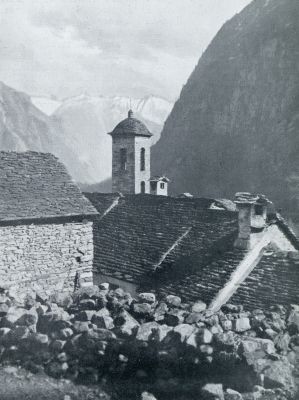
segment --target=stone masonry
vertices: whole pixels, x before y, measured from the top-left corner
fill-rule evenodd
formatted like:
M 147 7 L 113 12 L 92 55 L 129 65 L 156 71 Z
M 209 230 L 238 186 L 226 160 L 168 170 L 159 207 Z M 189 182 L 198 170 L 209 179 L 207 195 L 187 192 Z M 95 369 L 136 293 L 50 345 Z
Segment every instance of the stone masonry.
M 145 194 L 150 192 L 149 182 L 150 176 L 150 142 L 149 138 L 129 136 L 125 136 L 123 137 L 119 137 L 113 138 L 112 174 L 112 191 L 117 192 L 118 191 L 125 194 L 130 193 L 141 193 L 141 181 L 145 182 Z M 120 155 L 121 149 L 126 149 L 127 155 L 126 170 L 121 169 L 121 164 Z M 145 169 L 141 172 L 141 164 L 140 166 L 141 159 L 140 155 L 142 147 L 145 149 Z
M 92 222 L 88 221 L 84 222 L 54 223 L 44 223 L 26 225 L 0 226 L 0 287 L 6 287 L 29 288 L 47 293 L 57 290 L 73 290 L 76 279 L 82 287 L 92 284 L 93 243 Z
M 123 193 L 134 193 L 135 189 L 134 183 L 135 181 L 135 152 L 134 137 L 128 137 L 117 138 L 113 138 L 112 163 L 112 191 L 115 192 L 119 191 Z M 121 149 L 126 149 L 127 155 L 126 169 L 122 171 L 121 166 L 120 155 Z

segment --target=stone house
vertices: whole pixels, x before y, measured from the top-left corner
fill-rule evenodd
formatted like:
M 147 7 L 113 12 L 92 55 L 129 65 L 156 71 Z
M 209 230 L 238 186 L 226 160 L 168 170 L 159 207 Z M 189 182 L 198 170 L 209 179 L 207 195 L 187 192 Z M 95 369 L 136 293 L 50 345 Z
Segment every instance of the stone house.
M 168 188 L 169 180 L 167 177 L 163 176 L 155 176 L 150 178 L 150 194 L 167 196 L 168 194 Z
M 71 179 L 63 165 L 51 154 L 38 153 L 30 151 L 21 153 L 13 152 L 0 152 L 0 287 L 30 288 L 48 293 L 53 290 L 73 290 L 76 283 L 84 286 L 92 284 L 93 240 L 92 224 L 97 211 L 83 195 Z
M 85 193 L 99 213 L 94 223 L 94 283 L 108 282 L 112 285 L 121 287 L 134 294 L 139 291 L 153 291 L 161 295 L 169 294 L 180 295 L 184 301 L 205 300 L 214 310 L 231 299 L 252 306 L 265 306 L 272 302 L 285 304 L 299 302 L 299 294 L 297 289 L 299 281 L 299 262 L 298 258 L 299 242 L 280 215 L 265 201 L 265 197 L 240 194 L 236 197 L 237 209 L 232 210 L 230 202 L 223 202 L 212 199 L 190 198 L 180 198 L 149 195 L 130 195 L 94 193 Z
M 231 300 L 252 307 L 262 307 L 273 303 L 299 303 L 299 262 L 298 257 L 299 243 L 296 237 L 282 218 L 273 208 L 263 196 L 257 196 L 241 193 L 236 196 L 234 210 L 231 206 L 231 202 L 197 198 L 180 198 L 151 195 L 131 195 L 92 193 L 85 193 L 99 213 L 94 223 L 94 283 L 107 282 L 113 285 L 122 287 L 134 294 L 139 291 L 155 291 L 158 295 L 172 294 L 181 296 L 184 301 L 195 301 L 201 299 L 214 309 Z
M 128 118 L 118 124 L 111 133 L 113 157 L 112 176 L 113 188 L 118 194 L 85 193 L 99 213 L 94 224 L 94 283 L 107 282 L 113 285 L 122 287 L 134 294 L 139 291 L 152 290 L 158 293 L 180 295 L 184 301 L 194 301 L 201 299 L 208 303 L 211 309 L 217 309 L 232 298 L 248 305 L 263 306 L 272 301 L 283 303 L 299 303 L 299 294 L 296 287 L 299 283 L 299 264 L 298 257 L 299 243 L 296 237 L 270 203 L 265 196 L 246 193 L 236 193 L 236 201 L 198 198 L 185 194 L 176 198 L 167 196 L 168 179 L 164 176 L 150 178 L 150 133 L 144 124 L 134 118 L 132 111 L 129 111 Z

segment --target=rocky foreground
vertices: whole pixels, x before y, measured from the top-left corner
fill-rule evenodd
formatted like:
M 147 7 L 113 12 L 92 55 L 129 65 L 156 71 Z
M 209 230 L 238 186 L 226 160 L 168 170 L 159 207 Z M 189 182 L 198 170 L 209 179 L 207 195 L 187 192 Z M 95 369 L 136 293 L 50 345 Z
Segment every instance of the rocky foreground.
M 269 310 L 244 311 L 241 306 L 225 305 L 218 313 L 210 313 L 202 301 L 191 305 L 183 304 L 179 297 L 170 295 L 158 302 L 153 293 L 141 293 L 136 300 L 120 289 L 110 290 L 108 283 L 100 286 L 82 289 L 72 295 L 58 293 L 49 298 L 35 293 L 21 297 L 12 291 L 3 291 L 0 295 L 0 361 L 2 366 L 17 365 L 37 374 L 47 374 L 55 378 L 66 379 L 87 385 L 97 385 L 106 389 L 108 399 L 125 399 L 160 400 L 165 399 L 270 400 L 275 399 L 288 400 L 298 398 L 299 354 L 299 306 L 293 305 L 287 309 L 279 305 Z

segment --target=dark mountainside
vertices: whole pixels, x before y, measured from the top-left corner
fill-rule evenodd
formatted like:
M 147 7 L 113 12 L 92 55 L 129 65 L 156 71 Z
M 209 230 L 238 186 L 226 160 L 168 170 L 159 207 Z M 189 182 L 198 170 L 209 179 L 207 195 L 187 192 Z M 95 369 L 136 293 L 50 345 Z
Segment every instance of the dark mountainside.
M 236 191 L 243 191 L 263 192 L 279 206 L 291 210 L 296 204 L 299 210 L 299 75 L 299 2 L 295 0 L 255 0 L 241 12 L 223 26 L 201 58 L 189 79 L 165 124 L 160 141 L 154 146 L 152 159 L 153 173 L 165 173 L 172 181 L 170 186 L 173 193 L 189 192 L 203 196 L 232 197 Z

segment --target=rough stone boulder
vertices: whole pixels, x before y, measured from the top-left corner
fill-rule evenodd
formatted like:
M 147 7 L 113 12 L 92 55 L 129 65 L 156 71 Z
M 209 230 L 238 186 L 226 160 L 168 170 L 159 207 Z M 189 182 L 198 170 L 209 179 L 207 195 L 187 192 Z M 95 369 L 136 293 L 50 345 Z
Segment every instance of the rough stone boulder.
M 51 361 L 47 366 L 47 371 L 49 375 L 55 378 L 59 378 L 63 376 L 67 371 L 69 367 L 67 363 L 66 362 L 60 363 L 61 362 Z
M 90 328 L 90 322 L 88 321 L 74 321 L 73 326 L 75 332 L 78 333 L 82 333 L 89 330 Z
M 240 343 L 240 339 L 234 332 L 230 331 L 227 332 L 221 333 L 214 336 L 215 345 L 216 345 L 218 351 L 232 352 L 237 351 Z
M 141 318 L 142 318 L 146 317 L 150 315 L 152 311 L 152 308 L 150 304 L 146 302 L 142 303 L 134 303 L 132 307 L 132 310 L 135 315 Z
M 96 311 L 86 309 L 88 310 L 83 310 L 79 312 L 76 316 L 76 320 L 81 321 L 91 321 L 94 316 L 96 313 Z
M 221 310 L 225 313 L 237 313 L 242 311 L 243 309 L 244 308 L 240 305 L 235 305 L 228 303 L 221 307 Z
M 200 313 L 206 310 L 207 306 L 206 303 L 205 303 L 201 301 L 198 301 L 194 303 L 191 308 L 191 311 L 195 313 Z
M 201 392 L 201 399 L 204 400 L 224 400 L 224 395 L 223 388 L 222 384 L 209 383 L 202 387 Z
M 19 344 L 19 343 L 22 339 L 26 339 L 29 338 L 30 334 L 30 330 L 25 326 L 17 326 L 10 330 L 10 331 L 6 336 L 7 340 L 10 345 L 15 344 Z
M 97 307 L 97 301 L 95 299 L 91 298 L 86 298 L 88 299 L 81 299 L 79 303 L 79 305 L 80 309 L 85 310 L 95 310 Z
M 161 321 L 163 320 L 165 315 L 168 310 L 168 307 L 166 303 L 164 302 L 160 302 L 157 306 L 155 310 L 154 311 L 153 318 L 154 316 L 155 321 Z
M 158 325 L 158 328 L 154 331 L 153 335 L 153 339 L 158 342 L 163 342 L 169 333 L 172 332 L 173 328 L 165 324 L 161 324 L 163 325 Z
M 202 321 L 203 317 L 201 313 L 196 312 L 192 312 L 185 318 L 185 322 L 189 324 L 196 324 L 198 322 Z
M 141 324 L 138 328 L 137 334 L 136 337 L 137 340 L 146 341 L 147 341 L 152 337 L 154 337 L 156 331 L 159 330 L 160 326 L 157 322 L 153 321 L 154 322 L 149 322 Z
M 156 297 L 154 293 L 141 293 L 138 295 L 138 299 L 143 303 L 147 303 L 152 304 L 156 302 Z
M 5 316 L 9 309 L 9 305 L 8 305 L 5 303 L 0 303 L 0 317 Z
M 225 400 L 243 400 L 243 399 L 242 395 L 238 392 L 232 389 L 229 388 L 225 390 L 224 396 Z
M 24 309 L 26 308 L 11 306 L 5 316 L 1 318 L 1 326 L 4 327 L 10 327 L 10 328 L 18 325 L 27 326 L 33 325 L 37 323 L 38 318 L 38 314 L 34 308 L 33 308 L 29 310 Z
M 180 324 L 174 327 L 173 332 L 177 333 L 180 337 L 180 340 L 182 343 L 186 341 L 196 329 L 193 325 L 182 323 L 184 324 Z
M 244 357 L 249 361 L 252 359 L 254 360 L 259 358 L 263 358 L 276 353 L 275 347 L 273 342 L 269 339 L 255 338 L 251 337 L 247 337 L 243 336 L 241 340 L 239 350 Z
M 9 306 L 11 306 L 12 301 L 11 300 L 6 294 L 1 293 L 0 296 L 0 304 L 5 304 Z
M 97 329 L 91 329 L 84 333 L 85 337 L 95 339 L 97 340 L 108 341 L 112 339 L 115 339 L 116 337 L 114 333 L 107 329 L 95 328 Z
M 64 308 L 68 308 L 73 304 L 73 300 L 72 295 L 66 292 L 54 292 L 50 297 L 50 301 L 57 304 L 59 306 Z
M 224 331 L 231 331 L 233 328 L 233 324 L 231 320 L 227 319 L 222 319 L 221 322 L 221 326 Z
M 157 400 L 155 396 L 152 394 L 148 392 L 143 392 L 141 395 L 141 400 Z
M 175 326 L 180 324 L 184 322 L 186 313 L 184 310 L 174 309 L 172 310 L 167 312 L 164 317 L 164 321 L 167 325 L 171 326 Z
M 241 317 L 243 318 L 238 318 L 234 320 L 233 321 L 233 329 L 234 331 L 239 333 L 244 332 L 251 329 L 250 320 L 248 317 Z
M 99 297 L 100 295 L 100 290 L 98 286 L 94 285 L 93 286 L 89 286 L 83 287 L 77 290 L 73 295 L 74 302 L 75 301 L 80 301 L 80 299 L 92 298 L 93 297 Z
M 64 328 L 66 323 L 70 320 L 70 316 L 67 312 L 62 309 L 59 308 L 55 311 L 51 311 L 47 312 L 44 314 L 39 316 L 37 324 L 37 328 L 39 332 L 48 334 L 47 333 L 61 329 L 61 325 L 57 326 L 59 325 L 57 324 L 63 324 Z
M 114 319 L 109 316 L 94 316 L 92 319 L 92 323 L 94 324 L 99 328 L 109 329 L 109 330 L 114 328 L 114 324 L 113 320 Z
M 125 310 L 124 310 L 114 319 L 114 323 L 115 325 L 118 329 L 119 333 L 130 336 L 134 334 L 137 330 L 140 325 L 138 321 L 134 318 Z
M 281 332 L 280 334 L 276 335 L 274 339 L 274 343 L 276 347 L 281 353 L 286 354 L 289 350 L 289 346 L 291 338 L 289 334 L 287 332 L 285 333 Z
M 181 298 L 179 296 L 169 295 L 167 297 L 166 295 L 165 301 L 168 306 L 173 307 L 179 307 L 181 304 Z
M 290 334 L 294 334 L 299 333 L 299 311 L 292 310 L 290 313 L 290 314 L 287 321 L 288 327 Z
M 281 388 L 291 394 L 294 394 L 295 386 L 293 375 L 293 367 L 289 362 L 286 357 L 281 357 L 280 359 L 275 361 L 267 359 L 257 359 L 253 366 L 255 372 L 261 376 L 264 383 L 265 388 Z

